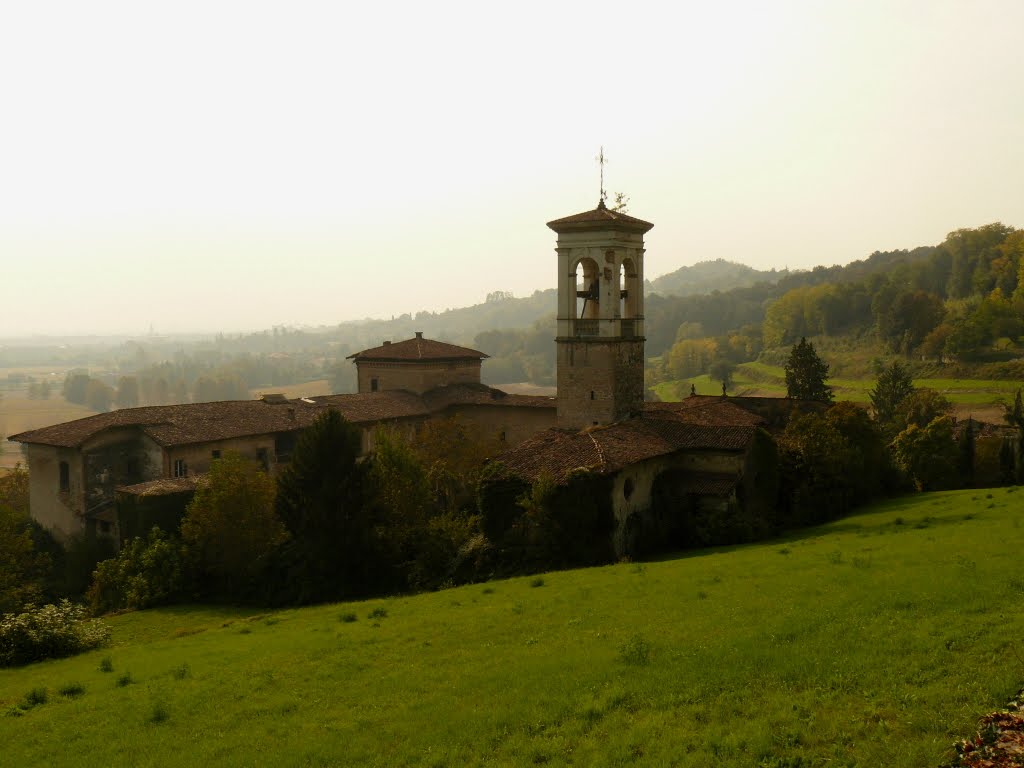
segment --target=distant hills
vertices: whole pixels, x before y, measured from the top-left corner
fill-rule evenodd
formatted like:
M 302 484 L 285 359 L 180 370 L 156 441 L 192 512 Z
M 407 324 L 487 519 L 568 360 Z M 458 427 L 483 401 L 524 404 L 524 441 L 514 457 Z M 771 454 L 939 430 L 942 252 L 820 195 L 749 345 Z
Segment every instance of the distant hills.
M 722 292 L 738 288 L 748 287 L 763 282 L 774 282 L 789 274 L 788 270 L 777 270 L 761 271 L 743 264 L 722 259 L 717 259 L 712 261 L 703 261 L 691 266 L 685 266 L 647 282 L 647 291 L 666 296 L 682 296 L 706 294 L 716 291 Z

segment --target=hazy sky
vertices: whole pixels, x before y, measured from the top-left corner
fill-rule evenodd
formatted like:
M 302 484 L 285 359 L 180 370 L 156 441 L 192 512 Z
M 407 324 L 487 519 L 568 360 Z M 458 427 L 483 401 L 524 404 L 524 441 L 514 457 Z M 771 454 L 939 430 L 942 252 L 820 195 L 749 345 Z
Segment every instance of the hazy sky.
M 762 268 L 844 263 L 880 250 L 939 243 L 948 231 L 996 221 L 1024 227 L 1024 3 L 1019 0 L 795 2 L 412 2 L 408 3 L 8 2 L 0 9 L 0 336 L 68 332 L 227 330 L 321 323 L 478 303 L 493 289 L 525 294 L 555 285 L 554 235 L 544 222 L 594 207 L 598 198 L 596 151 L 605 145 L 607 189 L 629 193 L 631 213 L 656 223 L 646 242 L 648 278 L 706 259 L 728 258 Z

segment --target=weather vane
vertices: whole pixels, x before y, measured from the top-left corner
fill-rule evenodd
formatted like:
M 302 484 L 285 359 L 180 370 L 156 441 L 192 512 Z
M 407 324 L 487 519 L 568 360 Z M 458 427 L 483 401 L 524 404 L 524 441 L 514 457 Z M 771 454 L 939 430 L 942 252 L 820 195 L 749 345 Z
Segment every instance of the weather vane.
M 603 174 L 604 166 L 607 161 L 603 152 L 603 144 L 600 148 L 599 155 L 595 158 L 599 164 L 600 172 L 600 196 L 599 200 L 601 205 L 604 205 L 607 195 L 604 186 Z

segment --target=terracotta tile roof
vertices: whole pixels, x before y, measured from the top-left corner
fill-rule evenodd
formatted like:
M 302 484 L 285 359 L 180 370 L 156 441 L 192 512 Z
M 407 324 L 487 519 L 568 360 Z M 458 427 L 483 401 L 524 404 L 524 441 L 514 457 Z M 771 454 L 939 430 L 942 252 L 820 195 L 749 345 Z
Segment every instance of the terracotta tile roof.
M 762 426 L 767 422 L 763 417 L 730 401 L 716 397 L 707 399 L 688 398 L 680 402 L 644 403 L 644 416 L 651 418 L 665 418 L 674 419 L 688 423 L 710 426 Z
M 354 423 L 361 423 L 392 419 L 424 417 L 431 413 L 424 403 L 422 397 L 414 393 L 402 390 L 388 390 L 374 393 L 328 395 L 312 398 L 316 403 L 329 406 L 340 412 L 345 419 Z
M 712 426 L 689 423 L 673 418 L 650 418 L 646 416 L 583 432 L 574 432 L 552 429 L 542 432 L 518 446 L 496 457 L 512 474 L 532 482 L 544 473 L 551 473 L 557 481 L 562 481 L 571 470 L 586 467 L 603 474 L 612 474 L 631 464 L 683 450 L 709 450 L 737 452 L 746 450 L 757 430 L 756 426 Z
M 180 445 L 222 440 L 253 435 L 293 431 L 310 425 L 321 412 L 324 406 L 300 399 L 278 404 L 270 404 L 260 400 L 215 402 L 143 407 L 117 410 L 21 433 L 10 437 L 12 441 L 67 447 L 79 447 L 87 440 L 104 431 L 120 428 L 138 428 L 161 446 Z
M 354 359 L 357 363 L 365 360 L 403 362 L 423 360 L 449 361 L 456 360 L 482 360 L 490 356 L 479 351 L 439 341 L 424 338 L 418 333 L 416 337 L 395 343 L 386 343 L 381 346 L 361 351 L 347 357 L 346 359 Z
M 556 408 L 556 400 L 553 396 L 512 394 L 481 384 L 458 384 L 435 388 L 423 394 L 423 401 L 433 412 L 455 405 L 494 405 L 539 408 Z
M 653 228 L 653 224 L 617 211 L 608 209 L 602 199 L 597 208 L 548 222 L 547 226 L 558 233 L 604 228 L 619 229 L 632 232 L 645 233 Z
M 170 495 L 195 491 L 204 475 L 175 478 L 162 478 L 126 486 L 120 486 L 115 489 L 116 492 L 142 497 Z
M 75 448 L 101 432 L 119 428 L 137 429 L 163 447 L 219 441 L 239 437 L 289 432 L 308 427 L 327 407 L 336 410 L 349 421 L 358 424 L 406 418 L 422 418 L 457 405 L 499 405 L 511 407 L 554 407 L 555 399 L 543 396 L 511 395 L 483 385 L 465 384 L 438 388 L 422 395 L 400 390 L 360 394 L 341 394 L 269 403 L 261 400 L 200 403 L 164 406 L 150 406 L 113 411 L 21 433 L 10 437 L 11 441 Z

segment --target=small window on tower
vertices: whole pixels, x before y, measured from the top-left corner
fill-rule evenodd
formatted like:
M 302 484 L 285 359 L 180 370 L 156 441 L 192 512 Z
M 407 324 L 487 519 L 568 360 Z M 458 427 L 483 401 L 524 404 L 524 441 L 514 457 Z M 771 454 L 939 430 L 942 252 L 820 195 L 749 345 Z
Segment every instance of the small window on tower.
M 59 488 L 60 492 L 67 493 L 70 489 L 70 480 L 69 463 L 62 461 L 59 465 Z
M 371 392 L 375 392 L 379 390 L 379 382 L 377 378 L 371 378 L 370 382 L 370 386 Z
M 595 400 L 595 393 L 594 391 L 590 391 L 590 398 L 591 400 Z

